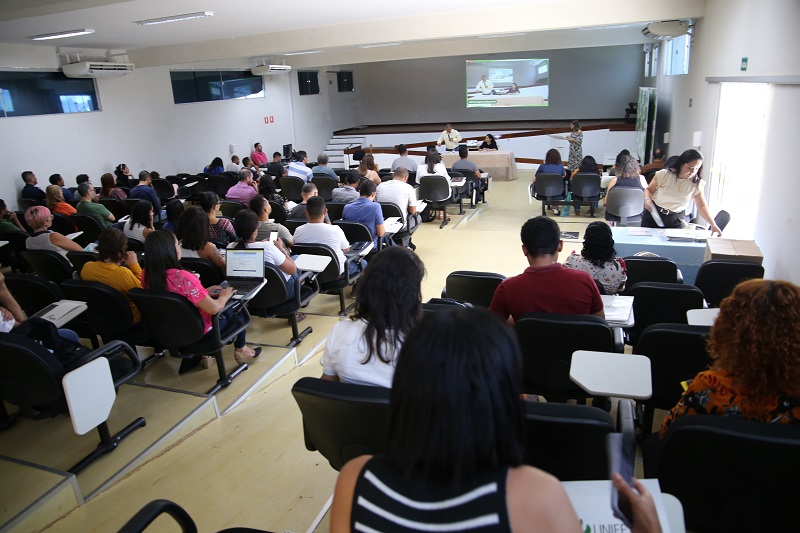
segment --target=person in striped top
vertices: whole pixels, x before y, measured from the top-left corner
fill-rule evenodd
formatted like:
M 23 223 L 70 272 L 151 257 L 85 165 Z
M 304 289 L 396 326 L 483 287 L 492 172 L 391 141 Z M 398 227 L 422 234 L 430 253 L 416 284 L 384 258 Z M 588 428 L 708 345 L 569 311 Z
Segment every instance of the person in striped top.
M 508 531 L 513 530 L 580 531 L 578 518 L 557 478 L 523 463 L 523 408 L 520 398 L 521 359 L 513 331 L 486 310 L 459 309 L 428 316 L 409 334 L 399 356 L 391 390 L 389 443 L 385 455 L 357 457 L 343 466 L 335 489 L 330 531 Z

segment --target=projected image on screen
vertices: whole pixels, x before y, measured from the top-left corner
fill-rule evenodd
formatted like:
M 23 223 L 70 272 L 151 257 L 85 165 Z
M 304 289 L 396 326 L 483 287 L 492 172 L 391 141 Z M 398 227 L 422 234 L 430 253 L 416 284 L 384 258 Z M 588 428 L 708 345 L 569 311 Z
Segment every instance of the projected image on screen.
M 549 59 L 502 59 L 498 60 L 466 60 L 466 107 L 531 107 L 548 106 L 549 98 Z

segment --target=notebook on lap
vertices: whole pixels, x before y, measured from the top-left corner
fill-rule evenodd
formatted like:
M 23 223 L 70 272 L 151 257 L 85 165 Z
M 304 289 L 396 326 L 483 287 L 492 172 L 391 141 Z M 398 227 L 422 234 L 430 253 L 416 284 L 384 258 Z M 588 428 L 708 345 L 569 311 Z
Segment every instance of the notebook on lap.
M 264 273 L 264 249 L 228 249 L 226 255 L 226 279 L 222 286 L 230 286 L 237 291 L 233 298 L 249 300 L 266 284 Z

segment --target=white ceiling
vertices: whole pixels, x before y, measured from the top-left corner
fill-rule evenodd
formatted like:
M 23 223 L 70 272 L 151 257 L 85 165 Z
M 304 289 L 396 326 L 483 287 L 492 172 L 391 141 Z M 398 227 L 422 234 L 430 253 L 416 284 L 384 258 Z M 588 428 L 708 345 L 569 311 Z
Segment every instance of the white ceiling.
M 86 28 L 95 29 L 93 34 L 37 43 L 36 46 L 88 49 L 127 50 L 138 65 L 172 64 L 266 56 L 285 59 L 290 64 L 331 64 L 450 54 L 459 50 L 468 53 L 548 48 L 547 43 L 555 43 L 554 48 L 646 42 L 639 31 L 648 21 L 702 16 L 704 0 L 490 0 L 460 0 L 456 3 L 407 0 L 401 2 L 350 0 L 297 0 L 290 4 L 256 0 L 0 0 L 0 43 L 32 45 L 29 36 Z M 214 17 L 152 26 L 135 25 L 135 21 L 199 11 L 214 11 Z M 477 39 L 478 34 L 526 33 L 528 35 L 499 39 Z M 361 50 L 358 45 L 402 41 L 400 46 Z M 286 52 L 325 49 L 321 56 L 283 56 Z

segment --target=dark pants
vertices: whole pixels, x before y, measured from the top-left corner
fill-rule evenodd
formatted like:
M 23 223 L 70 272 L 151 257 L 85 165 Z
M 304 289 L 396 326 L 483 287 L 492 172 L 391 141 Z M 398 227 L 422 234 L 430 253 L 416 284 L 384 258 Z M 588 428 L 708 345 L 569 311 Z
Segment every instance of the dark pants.
M 219 315 L 220 336 L 225 336 L 227 332 L 233 329 L 236 329 L 246 322 L 245 316 L 241 313 L 235 313 L 234 310 L 230 309 Z M 237 350 L 243 348 L 246 344 L 246 330 L 244 330 L 234 339 L 234 346 Z
M 669 214 L 665 214 L 659 211 L 659 215 L 664 223 L 664 228 L 681 228 L 682 224 L 681 221 L 686 214 L 683 212 L 670 212 Z M 643 213 L 641 226 L 649 228 L 659 228 L 652 215 L 646 208 Z M 657 206 L 653 203 L 654 208 L 658 209 Z

